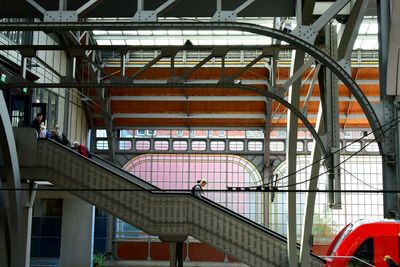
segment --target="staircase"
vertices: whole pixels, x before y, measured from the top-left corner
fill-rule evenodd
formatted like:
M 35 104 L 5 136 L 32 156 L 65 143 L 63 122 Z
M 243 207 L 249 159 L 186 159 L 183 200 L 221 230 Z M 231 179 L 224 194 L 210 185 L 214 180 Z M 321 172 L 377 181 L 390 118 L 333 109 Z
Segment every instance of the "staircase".
M 183 239 L 189 235 L 222 251 L 251 266 L 288 266 L 286 238 L 210 200 L 197 198 L 186 192 L 166 192 L 146 182 L 99 158 L 89 159 L 83 157 L 74 151 L 50 140 L 42 139 L 36 139 L 35 133 L 27 133 L 28 129 L 15 129 L 15 133 L 21 169 L 21 177 L 39 180 L 47 180 L 59 188 L 66 189 L 78 197 L 102 209 L 151 235 L 159 236 L 163 240 Z M 323 266 L 324 260 L 312 254 L 310 261 L 310 266 Z

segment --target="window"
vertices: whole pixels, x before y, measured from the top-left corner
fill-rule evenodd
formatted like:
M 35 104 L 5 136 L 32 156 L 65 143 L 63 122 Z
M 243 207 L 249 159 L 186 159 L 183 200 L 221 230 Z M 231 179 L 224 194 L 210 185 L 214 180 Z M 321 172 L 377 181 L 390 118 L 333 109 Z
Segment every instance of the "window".
M 257 131 L 246 131 L 246 138 L 264 138 L 264 134 L 263 131 L 259 131 L 255 130 Z
M 375 142 L 373 142 L 369 144 L 367 143 L 368 144 L 365 148 L 366 152 L 379 152 L 379 148 L 377 143 Z
M 243 151 L 244 149 L 244 142 L 242 141 L 230 141 L 229 144 L 229 150 L 234 151 Z
M 119 140 L 118 143 L 118 149 L 121 150 L 131 150 L 132 148 L 132 142 L 129 140 Z
M 167 141 L 163 141 L 159 140 L 161 141 L 155 141 L 154 145 L 154 149 L 157 150 L 159 150 L 164 151 L 169 149 L 169 142 Z
M 96 137 L 100 137 L 104 138 L 107 137 L 106 130 L 104 129 L 96 129 Z
M 172 147 L 173 145 L 173 150 L 182 151 L 184 151 L 188 149 L 188 145 L 187 141 L 179 140 L 181 141 L 174 141 Z
M 177 130 L 176 133 L 177 138 L 178 137 L 182 137 L 183 135 L 183 130 Z
M 122 129 L 124 130 L 119 130 L 118 133 L 118 137 L 127 138 L 133 138 L 134 131 L 132 130 L 128 130 Z
M 351 259 L 349 262 L 348 266 L 352 266 L 357 267 L 365 266 L 366 265 L 357 259 L 370 263 L 372 266 L 374 263 L 374 253 L 373 238 L 369 238 L 366 240 L 361 244 L 353 255 L 356 259 Z
M 312 151 L 314 143 L 315 142 L 309 141 L 311 142 L 307 142 L 307 149 L 308 151 Z
M 210 144 L 210 149 L 213 151 L 221 151 L 225 150 L 225 142 L 221 141 L 212 141 Z
M 346 151 L 351 152 L 356 152 L 360 150 L 361 148 L 361 144 L 360 142 L 356 142 L 352 143 L 351 142 L 347 142 L 346 144 L 347 148 L 346 146 Z
M 145 131 L 146 130 L 137 130 L 136 133 L 137 136 L 144 136 L 146 134 Z
M 251 151 L 262 151 L 263 149 L 263 143 L 260 141 L 252 141 L 248 142 L 248 150 Z
M 302 152 L 304 149 L 304 143 L 302 141 L 298 141 L 297 144 L 297 150 L 298 152 Z
M 273 151 L 281 152 L 285 150 L 285 143 L 282 141 L 274 141 L 270 142 L 270 150 Z
M 99 150 L 108 150 L 108 141 L 104 140 L 98 140 L 100 141 L 96 141 L 96 149 Z
M 150 150 L 150 141 L 146 140 L 139 140 L 137 141 L 136 141 L 135 145 L 135 149 L 139 151 L 145 151 Z
M 194 151 L 205 151 L 206 149 L 206 141 L 193 141 L 191 144 L 193 152 Z

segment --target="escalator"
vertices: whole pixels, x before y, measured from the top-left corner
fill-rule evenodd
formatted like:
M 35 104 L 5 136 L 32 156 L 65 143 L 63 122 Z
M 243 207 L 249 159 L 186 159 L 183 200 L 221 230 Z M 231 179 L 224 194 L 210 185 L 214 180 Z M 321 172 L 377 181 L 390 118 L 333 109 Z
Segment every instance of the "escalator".
M 286 238 L 222 206 L 207 199 L 196 198 L 187 192 L 166 192 L 135 176 L 97 157 L 92 160 L 83 157 L 74 151 L 50 140 L 42 139 L 36 139 L 35 133 L 26 131 L 33 129 L 22 129 L 15 132 L 21 170 L 21 178 L 26 179 L 47 180 L 59 188 L 65 189 L 80 198 L 104 210 L 149 234 L 157 236 L 164 240 L 184 238 L 189 235 L 222 251 L 251 266 L 288 266 Z M 312 254 L 310 261 L 310 266 L 323 266 L 324 260 Z

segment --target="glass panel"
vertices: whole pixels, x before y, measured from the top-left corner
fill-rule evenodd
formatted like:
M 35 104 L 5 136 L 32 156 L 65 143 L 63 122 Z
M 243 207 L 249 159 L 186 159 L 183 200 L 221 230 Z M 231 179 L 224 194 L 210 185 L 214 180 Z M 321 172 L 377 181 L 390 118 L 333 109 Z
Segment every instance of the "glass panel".
M 119 140 L 118 143 L 118 149 L 121 150 L 131 150 L 132 148 L 132 142 L 128 140 Z
M 377 143 L 375 142 L 373 142 L 371 143 L 365 147 L 365 150 L 368 152 L 379 152 L 379 148 Z
M 229 150 L 234 151 L 243 151 L 244 149 L 244 142 L 242 141 L 230 141 L 229 144 Z
M 136 141 L 135 145 L 135 149 L 138 150 L 142 151 L 149 150 L 150 150 L 150 141 L 146 140 L 140 140 Z
M 374 266 L 374 251 L 373 238 L 368 238 L 370 239 L 365 240 L 358 248 L 354 254 L 355 259 L 350 260 L 349 265 L 350 266 L 364 266 L 367 265 L 362 263 L 357 260 L 357 259 L 361 259 L 361 260 L 369 263 Z M 392 265 L 387 265 L 390 266 Z
M 273 151 L 284 151 L 285 149 L 285 143 L 282 141 L 274 141 L 270 142 L 270 150 Z
M 227 137 L 230 139 L 239 138 L 243 139 L 244 137 L 245 139 L 246 133 L 245 131 L 241 131 L 237 130 L 238 131 L 229 130 L 231 131 L 227 131 Z
M 164 151 L 169 149 L 169 142 L 167 141 L 155 141 L 154 145 L 154 149 L 157 150 L 159 150 Z
M 314 143 L 315 142 L 310 141 L 312 142 L 307 142 L 307 149 L 308 151 L 312 151 Z
M 188 145 L 187 141 L 179 140 L 181 141 L 174 141 L 173 144 L 173 150 L 183 151 L 188 149 Z
M 356 142 L 351 144 L 351 142 L 347 142 L 346 144 L 347 148 L 346 146 L 346 151 L 351 152 L 356 152 L 360 150 L 361 148 L 361 144 L 360 142 Z
M 248 142 L 248 150 L 251 151 L 262 151 L 263 149 L 263 143 L 260 141 L 252 141 Z
M 192 141 L 191 146 L 192 146 L 192 150 L 197 151 L 205 151 L 206 149 L 206 141 Z
M 104 140 L 100 140 L 96 142 L 96 149 L 99 150 L 108 150 L 108 141 Z
M 123 130 L 119 130 L 118 133 L 118 137 L 127 138 L 133 138 L 134 134 L 134 130 L 130 130 L 122 129 Z
M 297 144 L 297 150 L 298 152 L 302 152 L 304 149 L 304 143 L 302 141 L 298 141 Z
M 225 150 L 225 142 L 221 141 L 211 141 L 210 145 L 210 149 L 213 151 L 221 151 Z
M 96 137 L 104 138 L 107 137 L 106 130 L 104 129 L 96 129 Z

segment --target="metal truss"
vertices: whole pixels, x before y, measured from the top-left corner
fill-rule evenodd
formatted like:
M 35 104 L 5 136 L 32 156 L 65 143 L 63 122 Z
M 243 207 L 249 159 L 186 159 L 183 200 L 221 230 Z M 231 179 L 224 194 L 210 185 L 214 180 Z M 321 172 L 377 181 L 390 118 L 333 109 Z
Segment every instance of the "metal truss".
M 55 31 L 53 30 L 66 31 L 76 30 L 80 31 L 100 29 L 103 30 L 129 30 L 150 29 L 148 28 L 169 30 L 176 29 L 195 29 L 199 30 L 203 29 L 228 30 L 236 30 L 248 32 L 281 40 L 286 42 L 304 51 L 331 70 L 349 89 L 364 111 L 372 129 L 377 132 L 377 136 L 384 136 L 380 126 L 380 122 L 373 108 L 357 84 L 340 64 L 310 43 L 290 34 L 274 29 L 262 26 L 243 23 L 233 23 L 229 22 L 221 23 L 206 23 L 200 22 L 192 23 L 184 22 L 152 23 L 116 22 L 110 23 L 80 22 L 78 23 L 0 23 L 0 31 L 7 31 L 11 30 L 22 31 L 33 31 L 37 30 L 44 31 Z M 381 137 L 379 141 L 383 141 Z

